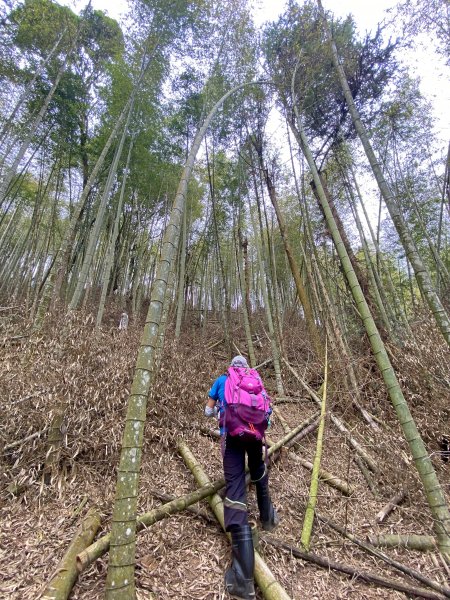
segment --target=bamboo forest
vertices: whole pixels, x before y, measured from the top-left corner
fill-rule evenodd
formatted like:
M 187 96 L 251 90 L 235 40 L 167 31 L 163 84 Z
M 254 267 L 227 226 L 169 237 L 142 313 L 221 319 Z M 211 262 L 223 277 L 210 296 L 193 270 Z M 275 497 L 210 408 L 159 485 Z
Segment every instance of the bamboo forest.
M 369 28 L 336 0 L 111 0 L 111 14 L 99 0 L 1 0 L 0 17 L 0 598 L 7 600 L 224 600 L 228 598 L 290 600 L 450 598 L 450 7 L 449 0 L 388 0 L 370 17 L 377 2 L 347 2 L 343 5 L 366 6 Z M 239 415 L 243 430 L 231 429 Z

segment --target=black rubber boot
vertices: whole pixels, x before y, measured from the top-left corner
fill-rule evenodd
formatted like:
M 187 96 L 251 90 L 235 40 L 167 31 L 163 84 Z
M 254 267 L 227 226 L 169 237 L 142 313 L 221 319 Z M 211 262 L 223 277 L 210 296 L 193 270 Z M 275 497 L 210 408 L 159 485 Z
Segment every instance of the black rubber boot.
M 263 478 L 255 483 L 257 499 L 257 502 L 260 514 L 260 519 L 263 530 L 270 531 L 274 529 L 279 524 L 279 517 L 271 501 L 268 484 L 268 476 L 266 472 Z
M 225 576 L 225 587 L 232 598 L 243 600 L 255 600 L 255 593 L 253 576 L 254 566 L 254 552 L 252 534 L 250 526 L 245 526 L 236 528 L 231 531 L 232 543 L 232 554 L 233 556 L 231 568 L 226 571 Z

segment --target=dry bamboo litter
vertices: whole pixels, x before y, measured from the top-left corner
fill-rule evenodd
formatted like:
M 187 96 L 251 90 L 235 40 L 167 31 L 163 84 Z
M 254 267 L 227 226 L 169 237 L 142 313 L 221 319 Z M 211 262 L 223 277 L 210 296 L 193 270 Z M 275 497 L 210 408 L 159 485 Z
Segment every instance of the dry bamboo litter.
M 376 547 L 395 548 L 401 547 L 425 552 L 430 551 L 437 551 L 437 542 L 433 536 L 423 535 L 414 535 L 416 534 L 406 535 L 386 534 L 384 535 L 371 535 L 367 536 L 369 543 Z
M 137 522 L 137 532 L 161 520 L 184 510 L 189 506 L 215 493 L 225 485 L 224 479 L 222 479 L 201 487 L 193 492 L 177 498 L 172 501 L 158 507 L 149 512 L 139 516 Z M 80 573 L 104 554 L 108 551 L 110 543 L 110 532 L 104 536 L 98 539 L 96 542 L 77 554 L 76 561 L 78 572 Z
M 378 586 L 403 592 L 411 596 L 415 596 L 431 600 L 445 600 L 445 596 L 439 593 L 424 588 L 420 588 L 395 580 L 386 578 L 370 572 L 360 570 L 352 566 L 336 562 L 309 552 L 304 552 L 290 545 L 266 535 L 260 535 L 262 540 L 276 547 L 287 551 L 294 557 L 310 562 L 328 569 L 335 570 L 349 575 L 356 580 L 361 580 Z
M 351 434 L 349 430 L 345 426 L 340 419 L 331 413 L 330 414 L 330 418 L 337 429 L 343 433 L 347 441 L 366 463 L 373 472 L 378 472 L 378 467 L 376 462 L 373 458 L 359 443 Z M 321 399 L 307 383 L 303 381 L 297 372 L 289 363 L 285 358 L 283 360 L 288 368 L 297 380 L 308 393 L 319 407 L 321 404 Z
M 254 574 L 255 580 L 266 600 L 290 600 L 289 596 L 279 583 L 275 579 L 270 570 L 260 555 L 259 552 L 255 551 L 255 567 Z M 190 469 L 196 481 L 200 485 L 205 485 L 209 482 L 208 478 L 186 444 L 180 441 L 178 448 L 181 455 Z M 216 494 L 208 499 L 212 510 L 224 530 L 224 511 L 222 499 Z
M 450 598 L 450 588 L 442 585 L 436 581 L 430 579 L 418 571 L 395 560 L 371 545 L 359 539 L 332 521 L 317 513 L 316 514 L 318 519 L 340 534 L 372 555 L 382 560 L 396 569 L 414 578 L 435 590 Z
M 61 561 L 58 565 L 54 574 L 48 583 L 41 597 L 41 600 L 65 600 L 67 599 L 78 576 L 76 557 L 83 550 L 92 542 L 101 523 L 100 517 L 98 513 L 95 509 L 90 509 L 83 520 L 79 529 Z

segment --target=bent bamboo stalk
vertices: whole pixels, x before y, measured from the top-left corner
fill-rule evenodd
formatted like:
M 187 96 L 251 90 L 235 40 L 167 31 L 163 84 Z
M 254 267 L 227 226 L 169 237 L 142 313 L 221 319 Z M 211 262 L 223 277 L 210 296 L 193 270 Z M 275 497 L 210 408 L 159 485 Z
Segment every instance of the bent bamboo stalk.
M 77 555 L 83 550 L 90 545 L 100 526 L 101 522 L 99 514 L 95 509 L 88 510 L 88 512 L 75 536 L 51 579 L 48 583 L 40 600 L 66 600 L 69 595 L 78 575 L 76 560 Z
M 255 550 L 255 567 L 254 574 L 255 580 L 266 600 L 290 600 L 288 594 L 276 580 L 268 567 L 258 552 Z M 209 482 L 208 478 L 186 444 L 181 441 L 178 446 L 179 451 L 193 475 L 196 481 L 200 485 L 205 485 Z M 210 506 L 223 529 L 225 528 L 224 523 L 224 509 L 222 499 L 216 494 L 209 498 Z
M 382 577 L 377 574 L 361 570 L 355 567 L 333 561 L 323 557 L 308 552 L 303 552 L 296 548 L 266 535 L 260 535 L 262 540 L 276 547 L 287 551 L 297 558 L 310 562 L 328 569 L 332 569 L 349 575 L 356 580 L 361 580 L 378 586 L 400 591 L 412 596 L 416 596 L 430 600 L 444 600 L 445 596 L 424 588 L 420 588 L 395 580 Z

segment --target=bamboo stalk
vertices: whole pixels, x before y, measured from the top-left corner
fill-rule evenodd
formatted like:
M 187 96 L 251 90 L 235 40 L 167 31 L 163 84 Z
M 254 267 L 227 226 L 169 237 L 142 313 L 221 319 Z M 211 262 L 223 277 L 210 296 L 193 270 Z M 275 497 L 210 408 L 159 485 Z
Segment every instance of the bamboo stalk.
M 450 598 L 450 588 L 426 577 L 420 572 L 393 559 L 381 551 L 369 544 L 359 539 L 332 521 L 316 513 L 317 518 L 322 522 L 348 539 L 353 543 L 362 548 L 370 554 L 382 560 L 396 569 L 410 576 Z
M 323 443 L 323 436 L 325 421 L 326 398 L 327 394 L 328 367 L 327 352 L 327 340 L 325 343 L 324 370 L 324 374 L 323 393 L 321 407 L 320 421 L 317 438 L 316 451 L 313 465 L 310 488 L 309 496 L 306 508 L 301 537 L 301 543 L 305 550 L 309 550 L 313 524 L 315 508 L 317 501 L 319 474 Z
M 348 442 L 367 464 L 370 469 L 374 472 L 378 471 L 378 467 L 376 462 L 359 443 L 354 438 L 339 418 L 330 413 L 330 417 L 333 423 L 345 436 Z M 320 406 L 321 404 L 321 400 L 308 384 L 304 382 L 295 369 L 291 366 L 287 360 L 283 358 L 283 360 L 290 371 L 301 385 L 308 393 L 315 402 Z
M 206 521 L 210 523 L 216 524 L 217 522 L 206 510 L 193 506 L 188 506 L 185 510 L 190 513 L 200 517 Z M 177 499 L 176 497 L 168 494 L 162 493 L 156 490 L 150 490 L 150 494 L 155 497 L 164 502 L 170 502 Z
M 376 516 L 376 522 L 380 524 L 384 522 L 389 514 L 394 510 L 394 508 L 404 500 L 406 496 L 406 491 L 402 489 L 390 500 Z
M 41 597 L 41 600 L 66 600 L 69 595 L 78 575 L 76 559 L 77 555 L 87 547 L 92 541 L 101 523 L 99 513 L 94 509 L 88 510 L 88 512 L 64 556 L 60 562 L 54 574 L 48 583 Z
M 266 535 L 261 535 L 260 538 L 264 541 L 276 547 L 287 551 L 292 555 L 297 558 L 310 562 L 328 569 L 332 569 L 349 575 L 355 580 L 361 580 L 378 586 L 403 592 L 411 596 L 416 596 L 430 600 L 444 600 L 445 596 L 436 592 L 423 588 L 419 588 L 399 581 L 382 577 L 374 573 L 363 571 L 355 567 L 336 562 L 309 552 L 303 552 L 296 548 Z
M 401 547 L 425 552 L 428 551 L 435 551 L 437 547 L 436 539 L 432 536 L 422 535 L 416 535 L 414 534 L 408 535 L 386 534 L 384 535 L 369 535 L 367 538 L 370 544 L 377 547 L 396 548 Z
M 290 600 L 288 594 L 276 580 L 268 567 L 260 555 L 259 552 L 255 551 L 255 564 L 254 577 L 257 584 L 266 600 Z M 200 465 L 191 452 L 189 448 L 183 441 L 178 444 L 178 449 L 183 458 L 190 469 L 197 483 L 202 486 L 208 484 L 209 480 Z M 224 522 L 224 509 L 222 499 L 216 494 L 209 498 L 210 506 L 223 529 L 225 529 Z
M 40 437 L 40 435 L 46 432 L 48 428 L 45 428 L 41 430 L 33 433 L 20 440 L 7 444 L 3 447 L 3 451 L 5 452 L 16 447 L 21 445 L 35 438 Z

